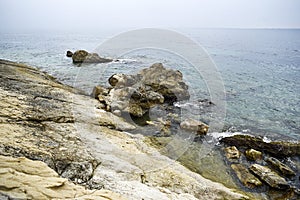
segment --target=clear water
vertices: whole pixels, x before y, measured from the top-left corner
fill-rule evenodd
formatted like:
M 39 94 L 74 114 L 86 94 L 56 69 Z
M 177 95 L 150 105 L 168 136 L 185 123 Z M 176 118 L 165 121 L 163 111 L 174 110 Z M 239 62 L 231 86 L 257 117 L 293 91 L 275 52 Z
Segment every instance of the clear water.
M 206 49 L 216 64 L 225 83 L 227 108 L 226 127 L 234 126 L 238 130 L 246 129 L 256 134 L 287 136 L 296 140 L 300 140 L 300 35 L 300 30 L 244 30 L 222 29 L 185 29 L 180 31 L 200 44 Z M 82 89 L 89 93 L 95 84 L 105 84 L 108 77 L 116 72 L 134 73 L 141 68 L 150 66 L 153 62 L 162 62 L 167 66 L 181 70 L 188 84 L 194 86 L 199 86 L 197 91 L 193 91 L 199 99 L 209 97 L 204 81 L 193 73 L 185 62 L 166 53 L 147 50 L 143 50 L 125 55 L 123 61 L 104 64 L 94 64 L 87 66 L 78 67 L 72 64 L 71 60 L 65 56 L 67 50 L 85 49 L 93 52 L 104 40 L 119 32 L 104 31 L 100 33 L 82 34 L 45 33 L 41 34 L 0 34 L 0 58 L 26 63 L 37 67 L 55 76 L 62 82 Z

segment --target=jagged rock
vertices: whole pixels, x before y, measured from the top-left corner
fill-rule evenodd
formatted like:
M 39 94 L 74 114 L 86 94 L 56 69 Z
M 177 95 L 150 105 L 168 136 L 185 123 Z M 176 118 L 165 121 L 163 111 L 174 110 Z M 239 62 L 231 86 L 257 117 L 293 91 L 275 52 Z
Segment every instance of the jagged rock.
M 188 86 L 183 82 L 183 77 L 181 72 L 177 70 L 167 69 L 161 64 L 163 63 L 155 63 L 149 68 L 144 69 L 140 72 L 139 72 L 138 76 L 142 76 L 141 81 L 143 85 L 150 86 L 153 91 L 156 92 L 160 93 L 164 97 L 166 102 L 172 102 L 184 100 L 188 100 L 190 97 L 188 90 Z
M 239 150 L 234 146 L 229 146 L 231 147 L 227 147 L 224 149 L 226 154 L 226 158 L 230 161 L 232 162 L 234 161 L 238 161 L 239 157 L 240 159 L 241 154 Z
M 257 164 L 254 164 L 250 166 L 250 170 L 262 180 L 272 187 L 275 188 L 284 190 L 290 188 L 289 184 L 288 183 L 284 178 L 280 176 L 269 168 L 268 167 Z
M 148 68 L 142 70 L 136 75 L 115 74 L 110 77 L 108 81 L 114 88 L 110 90 L 107 95 L 102 95 L 98 98 L 105 101 L 106 106 L 108 111 L 114 112 L 114 110 L 119 110 L 123 112 L 128 112 L 132 115 L 136 117 L 141 117 L 150 110 L 149 109 L 157 105 L 162 104 L 166 102 L 172 102 L 178 100 L 184 100 L 189 98 L 188 86 L 182 81 L 182 74 L 178 71 L 173 70 L 164 68 L 161 63 L 157 63 Z
M 53 170 L 48 167 L 45 163 L 38 161 L 32 161 L 24 157 L 16 158 L 5 156 L 0 156 L 0 194 L 3 194 L 9 199 L 57 199 L 83 199 L 95 199 L 99 200 L 114 199 L 114 200 L 125 199 L 125 198 L 118 194 L 107 190 L 88 190 L 81 186 L 75 185 L 66 179 L 62 178 Z
M 114 199 L 120 199 L 121 197 L 114 198 L 113 194 L 118 193 L 130 199 L 160 199 L 165 200 L 172 199 L 176 200 L 199 199 L 249 199 L 248 197 L 224 186 L 204 178 L 200 175 L 190 171 L 175 161 L 163 156 L 155 149 L 145 143 L 145 138 L 139 134 L 133 134 L 122 132 L 116 129 L 124 129 L 124 126 L 132 126 L 113 114 L 97 108 L 99 107 L 99 101 L 81 94 L 75 89 L 61 84 L 52 77 L 32 67 L 26 65 L 0 60 L 0 155 L 16 157 L 22 156 L 30 159 L 43 161 L 60 175 L 93 190 L 93 194 L 88 193 L 81 199 L 97 199 L 98 189 L 103 187 L 113 193 L 103 197 Z M 27 180 L 25 187 L 36 185 L 48 187 L 44 190 L 38 190 L 44 194 L 67 186 L 66 179 L 58 178 L 50 182 L 47 177 L 34 181 L 37 176 L 25 178 L 31 173 L 27 172 L 19 178 L 20 172 L 11 172 L 0 166 L 0 193 L 4 190 L 6 194 L 14 196 L 16 190 L 21 193 L 17 198 L 25 199 L 33 198 L 25 196 L 36 190 L 17 190 L 23 180 Z M 73 186 L 59 192 L 61 199 L 72 193 L 72 200 L 77 190 L 73 191 Z M 34 164 L 33 171 L 40 175 L 38 164 Z M 5 178 L 9 176 L 9 180 L 17 180 L 10 188 L 10 182 Z M 42 170 L 47 175 L 52 173 Z M 19 165 L 14 163 L 11 167 Z M 5 161 L 0 163 L 9 163 Z M 64 182 L 64 186 L 60 185 Z
M 261 152 L 254 149 L 248 149 L 245 151 L 245 155 L 247 158 L 248 159 L 254 161 L 263 159 L 262 158 L 262 154 Z
M 281 157 L 300 155 L 300 144 L 299 142 L 279 141 L 265 142 L 262 138 L 256 137 L 249 135 L 233 135 L 235 136 L 225 137 L 220 140 L 220 142 L 221 142 L 229 145 L 246 148 L 252 148 L 262 152 L 267 152 L 274 155 Z
M 184 120 L 184 121 L 180 123 L 180 128 L 188 131 L 196 132 L 197 135 L 204 135 L 208 132 L 209 126 L 202 122 L 192 119 L 188 119 Z
M 234 171 L 239 179 L 246 187 L 250 188 L 254 188 L 262 185 L 262 182 L 252 174 L 250 172 L 247 167 L 242 164 L 232 164 L 231 167 Z
M 72 56 L 73 63 L 103 63 L 110 62 L 113 60 L 111 59 L 104 58 L 100 57 L 97 53 L 88 53 L 87 51 L 83 50 L 76 50 Z
M 272 165 L 272 166 L 278 170 L 284 175 L 291 176 L 295 176 L 296 174 L 290 167 L 285 164 L 281 162 L 278 159 L 271 157 L 267 158 L 266 161 Z
M 66 54 L 67 57 L 72 57 L 73 56 L 73 52 L 72 52 L 68 50 Z

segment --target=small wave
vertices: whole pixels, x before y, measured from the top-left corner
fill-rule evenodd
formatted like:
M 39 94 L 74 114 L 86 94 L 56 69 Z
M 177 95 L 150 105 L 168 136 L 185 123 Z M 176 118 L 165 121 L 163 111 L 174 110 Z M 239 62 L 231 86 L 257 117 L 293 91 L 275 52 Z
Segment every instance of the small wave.
M 126 64 L 135 63 L 138 61 L 134 59 L 116 59 L 115 61 L 114 59 L 112 63 L 119 63 Z

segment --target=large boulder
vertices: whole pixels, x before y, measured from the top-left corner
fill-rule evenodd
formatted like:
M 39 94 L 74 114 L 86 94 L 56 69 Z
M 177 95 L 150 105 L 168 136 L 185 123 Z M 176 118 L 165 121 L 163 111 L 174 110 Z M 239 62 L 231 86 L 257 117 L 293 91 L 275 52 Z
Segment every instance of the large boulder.
M 148 113 L 151 108 L 157 105 L 160 105 L 164 103 L 171 103 L 175 101 L 190 99 L 189 98 L 188 86 L 183 82 L 183 78 L 181 72 L 171 69 L 167 69 L 160 63 L 156 63 L 150 67 L 142 70 L 135 75 L 115 74 L 110 77 L 108 81 L 113 88 L 108 93 L 100 92 L 97 93 L 97 97 L 100 101 L 104 101 L 107 106 L 107 110 L 113 112 L 117 110 L 119 111 L 128 113 L 136 117 L 141 117 Z M 95 87 L 94 92 L 97 91 L 97 87 Z
M 90 53 L 84 50 L 79 50 L 75 52 L 74 53 L 72 56 L 73 63 L 103 63 L 110 62 L 113 60 L 111 59 L 104 58 L 100 57 L 97 53 Z

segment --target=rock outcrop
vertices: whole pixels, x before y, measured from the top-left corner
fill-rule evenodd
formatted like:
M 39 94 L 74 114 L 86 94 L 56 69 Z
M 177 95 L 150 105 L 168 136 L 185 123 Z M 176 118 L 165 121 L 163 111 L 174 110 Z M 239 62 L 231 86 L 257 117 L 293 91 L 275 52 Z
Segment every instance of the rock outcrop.
M 75 199 L 82 200 L 86 199 L 105 200 L 110 199 L 121 200 L 125 200 L 125 198 L 118 194 L 107 190 L 88 190 L 82 186 L 76 185 L 64 178 L 61 178 L 54 170 L 50 168 L 44 163 L 40 161 L 33 161 L 23 157 L 16 158 L 5 156 L 0 156 L 0 195 L 0 199 L 40 199 L 38 200 L 47 199 L 67 199 L 71 200 Z M 1 198 L 2 194 L 3 198 Z
M 267 152 L 278 157 L 295 156 L 299 156 L 300 154 L 300 144 L 299 142 L 279 141 L 265 142 L 262 138 L 249 135 L 233 135 L 235 136 L 225 137 L 220 140 L 220 141 L 225 144 L 239 147 L 248 148 L 252 148 L 258 150 L 258 151 Z
M 90 53 L 84 50 L 77 50 L 71 55 L 72 52 L 67 52 L 67 56 L 70 57 L 72 57 L 73 63 L 105 63 L 113 61 L 111 60 L 113 59 L 104 58 L 100 57 L 97 53 Z
M 257 164 L 253 164 L 252 166 L 251 164 L 250 170 L 262 180 L 266 182 L 269 185 L 274 188 L 281 189 L 287 189 L 290 187 L 288 183 L 284 178 L 280 176 L 269 168 L 268 167 Z
M 92 95 L 97 97 L 102 104 L 106 105 L 106 110 L 113 112 L 117 110 L 123 113 L 128 113 L 135 117 L 143 117 L 153 106 L 165 103 L 172 103 L 176 101 L 185 100 L 189 99 L 188 86 L 183 82 L 183 78 L 181 72 L 171 69 L 167 69 L 160 63 L 156 63 L 150 67 L 142 70 L 135 75 L 115 74 L 110 77 L 108 81 L 113 88 L 109 89 L 105 89 L 100 86 L 96 86 Z
M 99 108 L 101 103 L 95 99 L 82 95 L 77 90 L 59 83 L 52 77 L 46 74 L 26 65 L 0 60 L 0 156 L 1 163 L 0 176 L 0 197 L 27 199 L 27 194 L 33 199 L 65 199 L 77 192 L 78 198 L 101 199 L 101 197 L 109 199 L 175 199 L 247 199 L 249 198 L 220 184 L 208 180 L 184 167 L 177 162 L 159 154 L 157 150 L 144 142 L 145 138 L 139 134 L 134 135 L 124 131 L 133 129 L 135 127 L 120 118 Z M 52 170 L 43 165 L 40 161 L 46 163 Z M 38 183 L 35 179 L 40 177 L 44 177 Z M 70 181 L 81 186 L 75 185 L 62 178 L 66 178 Z M 82 186 L 91 189 L 85 191 Z M 47 188 L 41 192 L 40 188 Z M 65 189 L 72 190 L 65 193 Z M 30 161 L 26 159 L 37 160 L 39 161 Z

